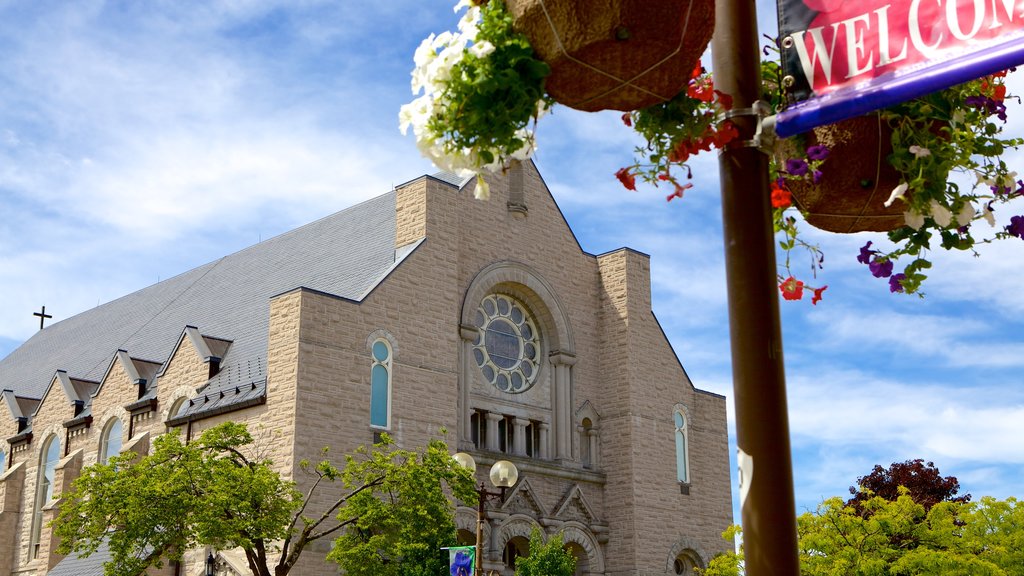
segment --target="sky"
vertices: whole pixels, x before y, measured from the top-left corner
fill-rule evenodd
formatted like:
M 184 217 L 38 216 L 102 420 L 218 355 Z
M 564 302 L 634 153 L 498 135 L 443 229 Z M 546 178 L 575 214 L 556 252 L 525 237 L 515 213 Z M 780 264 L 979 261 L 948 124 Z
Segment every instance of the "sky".
M 454 0 L 240 0 L 120 2 L 0 1 L 0 358 L 38 330 L 37 312 L 43 304 L 55 322 L 390 190 L 393 186 L 436 171 L 398 131 L 398 108 L 409 100 L 413 50 L 428 33 L 455 29 Z M 1021 287 L 1024 241 L 982 246 L 980 259 L 968 254 L 935 253 L 925 298 L 889 294 L 887 281 L 873 278 L 855 258 L 865 241 L 885 242 L 879 234 L 834 235 L 805 228 L 827 256 L 815 285 L 829 285 L 821 303 L 781 302 L 797 511 L 813 510 L 824 497 L 841 496 L 876 464 L 922 458 L 959 479 L 963 490 L 975 496 L 1020 497 L 1024 463 L 1024 293 Z M 589 114 L 558 107 L 539 123 L 536 164 L 584 249 L 593 255 L 626 246 L 651 255 L 653 309 L 696 387 L 727 395 L 732 421 L 732 389 L 717 156 L 707 153 L 693 162 L 694 186 L 683 199 L 668 203 L 662 190 L 625 191 L 612 174 L 631 162 L 636 139 L 613 112 Z M 1009 133 L 1024 137 L 1024 109 L 1010 106 Z M 773 6 L 761 1 L 758 14 L 764 31 L 772 34 Z M 1011 92 L 1024 95 L 1024 79 L 1011 76 Z M 1024 153 L 1013 152 L 1011 165 L 1024 165 Z

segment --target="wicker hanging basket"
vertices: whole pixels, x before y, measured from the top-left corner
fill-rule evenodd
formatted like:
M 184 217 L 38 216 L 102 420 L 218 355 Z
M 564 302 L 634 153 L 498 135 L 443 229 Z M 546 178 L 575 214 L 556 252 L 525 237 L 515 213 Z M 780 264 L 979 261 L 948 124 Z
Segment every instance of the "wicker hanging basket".
M 671 99 L 685 88 L 695 64 L 708 45 L 714 26 L 714 0 L 505 0 L 518 30 L 526 34 L 539 57 L 551 66 L 552 72 L 546 83 L 546 91 L 561 104 L 584 111 L 611 109 L 625 111 L 638 109 Z
M 823 145 L 829 148 L 830 154 L 821 167 L 822 177 L 817 184 L 803 180 L 789 179 L 787 184 L 797 205 L 804 213 L 808 223 L 820 229 L 840 233 L 851 233 L 863 231 L 887 232 L 906 225 L 903 213 L 906 208 L 902 202 L 895 202 L 888 209 L 883 204 L 900 181 L 899 175 L 886 160 L 892 152 L 892 130 L 876 113 L 813 129 L 806 136 L 806 141 L 796 137 L 778 141 L 775 151 L 777 161 L 784 163 L 786 158 L 804 157 L 804 146 Z

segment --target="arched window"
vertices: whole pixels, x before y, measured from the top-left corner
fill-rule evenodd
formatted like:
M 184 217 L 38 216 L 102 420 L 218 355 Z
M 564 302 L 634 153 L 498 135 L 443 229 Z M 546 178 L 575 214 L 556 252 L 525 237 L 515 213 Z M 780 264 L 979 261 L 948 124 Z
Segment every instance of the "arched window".
M 676 557 L 673 563 L 673 573 L 678 576 L 692 576 L 696 574 L 698 570 L 703 570 L 704 566 L 699 556 L 693 550 L 685 550 Z
M 101 437 L 101 441 L 98 462 L 102 464 L 106 464 L 110 458 L 116 456 L 120 453 L 122 446 L 122 435 L 123 429 L 122 424 L 119 418 L 113 417 L 106 426 Z
M 42 508 L 49 503 L 53 496 L 54 480 L 56 465 L 60 458 L 60 442 L 56 436 L 51 435 L 44 444 L 40 456 L 35 504 L 33 515 L 30 549 L 32 560 L 38 556 L 43 518 L 42 517 Z
M 688 435 L 687 420 L 683 407 L 677 407 L 674 414 L 676 455 L 677 463 L 677 478 L 680 483 L 689 483 L 688 450 Z
M 391 381 L 392 375 L 392 351 L 390 343 L 384 339 L 376 339 L 372 345 L 371 387 L 370 396 L 370 426 L 386 429 L 390 427 Z
M 0 450 L 0 475 L 4 474 L 6 470 L 7 458 L 6 454 L 4 450 Z
M 178 416 L 187 400 L 185 397 L 181 397 L 174 401 L 168 413 L 168 419 Z

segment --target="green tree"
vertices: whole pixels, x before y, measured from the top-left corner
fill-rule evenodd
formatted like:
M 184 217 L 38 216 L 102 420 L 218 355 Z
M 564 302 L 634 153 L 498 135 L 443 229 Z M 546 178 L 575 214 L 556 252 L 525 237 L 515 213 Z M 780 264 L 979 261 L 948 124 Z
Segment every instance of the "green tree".
M 347 458 L 347 464 L 341 478 L 345 489 L 353 494 L 339 507 L 337 518 L 347 527 L 336 540 L 328 558 L 337 561 L 348 576 L 419 576 L 448 574 L 448 557 L 440 547 L 456 545 L 456 529 L 452 514 L 452 505 L 445 494 L 445 485 L 461 501 L 474 502 L 477 497 L 470 472 L 455 463 L 443 442 L 434 439 L 421 454 L 398 450 L 388 452 L 361 448 Z
M 976 503 L 946 501 L 935 504 L 928 511 L 911 497 L 908 489 L 902 488 L 894 501 L 876 496 L 859 502 L 859 507 L 846 505 L 837 497 L 826 500 L 816 510 L 798 516 L 799 553 L 802 576 L 904 576 L 917 575 L 1024 576 L 1024 505 L 1012 497 L 1003 502 L 987 496 Z M 743 555 L 730 552 L 712 560 L 703 572 L 704 576 L 735 576 L 739 574 Z M 729 541 L 739 531 L 737 526 L 723 534 Z
M 380 486 L 392 486 L 395 478 L 411 478 L 421 485 L 448 483 L 455 495 L 470 495 L 473 483 L 471 475 L 453 462 L 440 463 L 439 454 L 448 452 L 443 442 L 434 439 L 422 454 L 397 448 L 388 439 L 347 458 L 343 472 L 326 459 L 313 466 L 304 461 L 301 468 L 315 477 L 305 495 L 297 491 L 294 483 L 283 479 L 268 459 L 259 456 L 251 434 L 243 424 L 226 423 L 205 431 L 199 438 L 187 444 L 174 432 L 155 438 L 151 455 L 140 458 L 130 452 L 111 459 L 109 463 L 85 467 L 70 492 L 63 495 L 60 515 L 51 523 L 61 542 L 58 552 L 87 556 L 95 552 L 102 542 L 108 541 L 112 559 L 104 567 L 106 575 L 136 575 L 167 560 L 180 560 L 183 551 L 206 544 L 219 549 L 242 548 L 253 576 L 286 576 L 310 543 L 356 526 L 370 507 L 351 505 L 373 495 L 381 498 Z M 430 500 L 415 503 L 424 516 L 433 514 L 437 523 L 451 522 L 451 504 L 444 492 L 423 489 L 418 493 Z M 321 513 L 311 514 L 307 509 L 316 492 L 340 478 L 344 488 Z M 410 506 L 408 501 L 381 500 L 383 507 L 401 508 Z M 402 537 L 415 541 L 417 534 L 405 533 Z M 335 543 L 335 548 L 344 543 L 340 537 Z
M 564 547 L 563 535 L 559 534 L 553 536 L 545 542 L 539 529 L 535 528 L 531 533 L 529 545 L 529 555 L 516 559 L 515 576 L 573 576 L 576 566 L 576 559 L 571 552 Z

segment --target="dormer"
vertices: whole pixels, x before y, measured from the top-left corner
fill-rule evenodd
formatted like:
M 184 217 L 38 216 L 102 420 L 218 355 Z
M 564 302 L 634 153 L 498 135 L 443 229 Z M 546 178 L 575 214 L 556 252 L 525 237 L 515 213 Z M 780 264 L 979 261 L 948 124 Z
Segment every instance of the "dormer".
M 17 433 L 21 435 L 28 427 L 29 419 L 29 415 L 33 413 L 39 402 L 36 400 L 16 396 L 14 392 L 9 389 L 5 389 L 0 394 L 0 402 L 7 407 L 8 411 L 17 424 Z
M 208 378 L 212 378 L 219 372 L 221 363 L 232 341 L 224 339 L 216 338 L 202 335 L 196 326 L 186 326 L 185 333 L 189 339 L 200 358 L 209 365 L 209 373 Z
M 155 381 L 156 376 L 160 369 L 161 365 L 159 362 L 148 361 L 131 357 L 124 349 L 118 349 L 115 355 L 116 360 L 124 371 L 131 383 L 137 387 L 137 395 L 136 399 L 141 399 L 145 397 L 150 390 Z
M 80 416 L 89 403 L 91 398 L 99 387 L 99 382 L 70 377 L 65 370 L 57 370 L 55 377 L 60 384 L 65 395 L 74 408 L 74 417 Z

